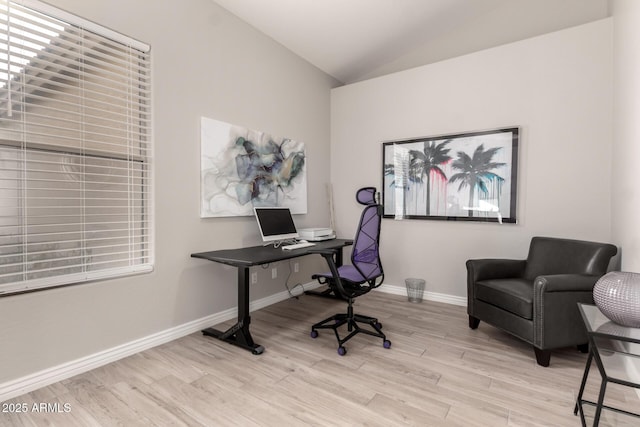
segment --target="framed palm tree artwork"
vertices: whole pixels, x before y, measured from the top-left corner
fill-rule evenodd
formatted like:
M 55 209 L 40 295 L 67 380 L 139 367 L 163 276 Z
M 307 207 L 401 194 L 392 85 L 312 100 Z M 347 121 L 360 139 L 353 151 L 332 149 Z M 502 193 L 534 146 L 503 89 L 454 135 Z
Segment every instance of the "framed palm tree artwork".
M 517 168 L 519 137 L 519 127 L 498 129 L 395 141 L 383 142 L 383 201 L 385 218 L 406 219 L 424 219 L 516 223 L 517 191 Z

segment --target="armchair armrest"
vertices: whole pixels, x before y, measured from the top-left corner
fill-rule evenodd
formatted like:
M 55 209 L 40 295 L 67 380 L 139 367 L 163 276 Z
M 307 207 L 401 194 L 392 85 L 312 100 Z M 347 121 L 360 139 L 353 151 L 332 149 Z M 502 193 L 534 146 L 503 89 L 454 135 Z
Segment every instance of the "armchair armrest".
M 522 277 L 526 266 L 526 260 L 500 259 L 470 259 L 466 263 L 468 274 L 468 281 L 470 284 L 480 280 L 491 279 L 511 278 Z
M 588 275 L 584 274 L 558 274 L 556 275 L 542 275 L 537 277 L 534 281 L 534 292 L 568 292 L 572 291 L 581 292 L 592 292 L 595 284 L 601 276 Z
M 577 308 L 577 303 L 593 303 L 592 289 L 600 276 L 581 274 L 557 274 L 555 275 L 542 275 L 535 278 L 533 288 L 533 298 L 534 346 L 541 349 L 547 349 L 563 347 L 587 342 L 586 332 Z

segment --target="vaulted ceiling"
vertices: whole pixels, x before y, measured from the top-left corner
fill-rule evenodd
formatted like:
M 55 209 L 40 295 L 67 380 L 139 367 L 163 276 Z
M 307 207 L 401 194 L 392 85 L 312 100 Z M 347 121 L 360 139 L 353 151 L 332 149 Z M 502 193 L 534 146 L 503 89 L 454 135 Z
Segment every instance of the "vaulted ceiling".
M 607 0 L 212 0 L 344 84 L 417 66 L 604 18 L 608 15 Z

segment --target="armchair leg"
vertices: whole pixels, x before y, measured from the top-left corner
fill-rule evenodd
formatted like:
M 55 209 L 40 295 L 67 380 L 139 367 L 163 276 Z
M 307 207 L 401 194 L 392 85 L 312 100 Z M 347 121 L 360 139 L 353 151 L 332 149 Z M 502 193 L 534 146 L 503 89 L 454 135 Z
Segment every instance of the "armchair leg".
M 469 316 L 469 328 L 473 329 L 477 329 L 479 325 L 480 321 L 481 320 L 470 315 Z
M 589 345 L 588 343 L 584 343 L 577 346 L 577 347 L 580 352 L 585 354 L 589 352 Z
M 534 346 L 534 350 L 536 358 L 538 365 L 545 367 L 549 367 L 550 361 L 551 351 L 549 350 L 542 350 Z

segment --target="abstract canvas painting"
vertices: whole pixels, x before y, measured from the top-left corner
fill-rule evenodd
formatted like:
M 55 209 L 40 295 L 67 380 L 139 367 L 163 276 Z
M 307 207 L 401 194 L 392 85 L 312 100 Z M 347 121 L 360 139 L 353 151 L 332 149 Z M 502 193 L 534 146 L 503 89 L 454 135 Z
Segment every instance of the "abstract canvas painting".
M 253 214 L 253 206 L 276 206 L 289 207 L 293 214 L 307 213 L 306 159 L 304 143 L 287 138 L 277 138 L 263 132 L 248 129 L 202 116 L 201 121 L 201 217 L 245 216 Z
M 519 127 L 492 130 L 387 142 L 383 143 L 383 187 L 384 217 L 399 219 L 432 219 L 516 223 L 517 170 Z

